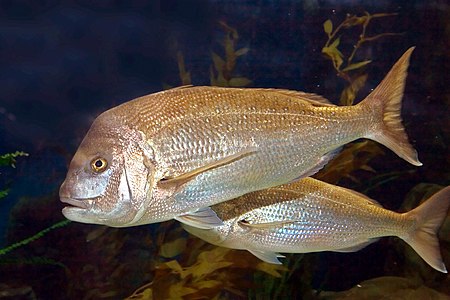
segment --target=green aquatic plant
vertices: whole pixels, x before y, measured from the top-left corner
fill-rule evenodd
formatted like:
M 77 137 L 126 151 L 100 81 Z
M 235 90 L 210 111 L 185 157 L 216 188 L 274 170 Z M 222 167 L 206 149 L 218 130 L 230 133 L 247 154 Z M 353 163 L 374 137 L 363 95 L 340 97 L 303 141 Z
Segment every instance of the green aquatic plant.
M 210 66 L 209 73 L 210 82 L 211 86 L 234 87 L 244 87 L 249 85 L 253 82 L 245 77 L 236 75 L 236 66 L 238 58 L 247 54 L 250 51 L 248 47 L 237 48 L 239 37 L 237 30 L 224 22 L 218 22 L 223 32 L 223 40 L 219 43 L 223 49 L 218 50 L 224 54 L 219 54 L 215 51 L 211 51 L 211 55 L 212 65 Z M 192 80 L 191 73 L 187 70 L 184 55 L 181 50 L 176 50 L 176 58 L 178 69 L 178 73 L 181 85 L 192 85 Z M 172 88 L 172 86 L 163 83 L 164 89 Z M 177 48 L 177 42 L 173 42 L 175 48 Z
M 58 222 L 40 231 L 32 236 L 29 237 L 17 242 L 10 245 L 4 248 L 0 249 L 0 255 L 4 255 L 16 249 L 17 248 L 24 246 L 42 237 L 52 230 L 63 227 L 67 225 L 72 221 L 69 220 L 65 220 Z
M 397 15 L 392 13 L 385 13 L 371 14 L 366 11 L 365 15 L 360 16 L 348 14 L 345 20 L 334 28 L 332 21 L 329 19 L 323 23 L 323 28 L 328 37 L 326 42 L 322 49 L 322 52 L 326 58 L 332 61 L 334 69 L 337 71 L 337 75 L 347 81 L 348 85 L 341 94 L 340 101 L 340 105 L 352 105 L 357 93 L 364 85 L 367 79 L 367 73 L 360 73 L 361 69 L 371 63 L 370 59 L 354 62 L 356 54 L 363 44 L 374 41 L 385 36 L 390 36 L 399 35 L 399 33 L 390 33 L 392 32 L 383 33 L 372 36 L 367 36 L 367 29 L 370 23 L 373 19 L 387 17 Z M 361 31 L 356 42 L 352 43 L 353 45 L 351 53 L 345 56 L 339 47 L 345 30 L 351 29 L 357 27 L 361 27 Z
M 4 255 L 18 248 L 26 245 L 33 241 L 38 239 L 42 237 L 50 231 L 54 229 L 62 227 L 66 225 L 71 222 L 68 220 L 64 220 L 57 223 L 47 228 L 42 230 L 34 235 L 12 244 L 4 248 L 0 249 L 0 255 Z M 0 156 L 0 166 L 9 166 L 15 168 L 16 163 L 18 157 L 28 156 L 29 154 L 22 151 L 17 151 L 12 153 L 7 153 Z M 0 192 L 0 198 L 6 197 L 9 191 L 9 188 L 3 188 Z
M 223 22 L 219 22 L 224 32 L 224 37 L 221 44 L 224 49 L 224 59 L 218 54 L 213 51 L 211 54 L 213 62 L 213 66 L 210 67 L 210 81 L 212 86 L 235 87 L 244 87 L 251 84 L 251 80 L 245 77 L 235 77 L 234 74 L 236 66 L 236 62 L 239 57 L 248 53 L 249 49 L 248 47 L 241 48 L 236 50 L 236 47 L 239 37 L 237 30 Z
M 18 151 L 11 153 L 7 153 L 3 155 L 0 156 L 0 166 L 10 166 L 14 168 L 17 161 L 16 159 L 17 157 L 28 156 L 29 154 L 22 151 Z
M 0 156 L 0 167 L 7 166 L 14 168 L 17 161 L 16 158 L 19 157 L 23 156 L 27 156 L 30 154 L 21 151 L 17 151 L 12 153 L 7 153 Z M 9 188 L 5 187 L 4 187 L 0 189 L 0 199 L 1 199 L 7 196 L 9 192 Z

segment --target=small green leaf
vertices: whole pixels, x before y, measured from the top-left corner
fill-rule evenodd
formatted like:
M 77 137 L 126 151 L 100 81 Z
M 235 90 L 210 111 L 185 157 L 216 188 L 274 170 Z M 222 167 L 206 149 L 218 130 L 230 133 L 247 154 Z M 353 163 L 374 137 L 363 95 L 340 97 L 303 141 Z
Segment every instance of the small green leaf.
M 219 72 L 223 70 L 225 63 L 225 62 L 220 56 L 213 52 L 211 54 L 215 69 Z
M 340 42 L 340 38 L 338 36 L 338 39 L 337 37 L 329 47 L 332 48 L 337 48 L 339 46 Z
M 9 192 L 9 189 L 4 189 L 6 190 L 0 190 L 0 199 L 1 199 L 7 196 Z
M 322 53 L 328 56 L 333 62 L 333 64 L 336 70 L 340 70 L 339 69 L 343 62 L 343 54 L 337 49 L 337 45 L 338 47 L 340 41 L 338 37 L 330 46 L 322 48 Z
M 331 33 L 333 29 L 333 25 L 331 20 L 329 19 L 327 20 L 323 23 L 324 30 L 327 35 L 330 36 Z
M 17 151 L 13 153 L 7 153 L 3 155 L 0 156 L 0 166 L 10 166 L 14 168 L 15 168 L 16 158 L 22 156 L 27 156 L 30 154 L 21 151 Z
M 358 69 L 372 62 L 370 61 L 372 60 L 368 60 L 364 61 L 356 63 L 351 64 L 342 70 L 344 72 L 346 72 L 352 70 Z

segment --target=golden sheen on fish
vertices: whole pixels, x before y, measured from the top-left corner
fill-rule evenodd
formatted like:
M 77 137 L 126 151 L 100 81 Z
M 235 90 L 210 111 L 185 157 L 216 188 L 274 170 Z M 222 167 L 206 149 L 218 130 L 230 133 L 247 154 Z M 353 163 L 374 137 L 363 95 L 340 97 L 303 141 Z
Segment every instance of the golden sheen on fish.
M 277 252 L 294 253 L 303 253 L 325 251 L 350 252 L 357 251 L 381 237 L 388 236 L 398 236 L 407 243 L 431 266 L 440 272 L 447 272 L 440 253 L 439 244 L 436 233 L 446 217 L 450 202 L 450 187 L 444 188 L 414 210 L 401 214 L 383 208 L 375 201 L 359 193 L 311 178 L 304 178 L 297 182 L 247 194 L 238 198 L 211 207 L 223 221 L 224 225 L 209 229 L 200 229 L 183 223 L 183 227 L 192 234 L 212 244 L 229 248 L 247 250 L 264 261 L 271 263 L 280 263 L 278 258 L 283 256 Z
M 300 92 L 274 89 L 250 89 L 211 87 L 182 87 L 153 94 L 130 101 L 106 111 L 97 117 L 72 159 L 66 178 L 60 189 L 60 200 L 70 205 L 62 210 L 69 220 L 122 227 L 165 221 L 173 218 L 205 229 L 223 224 L 208 206 L 238 197 L 246 193 L 283 184 L 314 174 L 331 159 L 339 147 L 358 138 L 369 138 L 384 144 L 405 160 L 417 166 L 421 165 L 401 124 L 400 111 L 411 48 L 403 55 L 376 89 L 362 103 L 349 107 L 337 107 L 318 95 Z

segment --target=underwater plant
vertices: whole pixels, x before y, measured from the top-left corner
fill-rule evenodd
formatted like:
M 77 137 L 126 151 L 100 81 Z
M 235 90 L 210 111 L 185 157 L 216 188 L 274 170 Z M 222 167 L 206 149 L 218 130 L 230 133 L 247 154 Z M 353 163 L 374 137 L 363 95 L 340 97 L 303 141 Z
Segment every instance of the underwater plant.
M 222 299 L 227 296 L 232 297 L 247 297 L 243 290 L 252 285 L 252 280 L 248 275 L 254 272 L 265 273 L 277 278 L 281 277 L 281 272 L 286 270 L 285 266 L 267 264 L 239 251 L 221 247 L 215 247 L 197 238 L 189 238 L 188 242 L 190 251 L 186 251 L 176 254 L 177 258 L 159 264 L 156 268 L 153 280 L 139 288 L 126 299 L 181 299 L 185 297 L 192 299 L 206 298 L 211 299 Z M 161 248 L 174 247 L 174 241 L 167 241 Z M 175 243 L 181 239 L 186 238 L 176 238 Z
M 18 151 L 11 153 L 7 153 L 0 156 L 0 167 L 7 166 L 14 168 L 17 161 L 16 158 L 19 157 L 28 156 L 29 154 L 22 151 Z M 9 191 L 9 188 L 5 187 L 1 188 L 0 189 L 0 199 L 1 199 L 7 196 Z
M 17 242 L 10 245 L 4 248 L 0 249 L 0 256 L 8 253 L 15 249 L 26 245 L 42 237 L 52 230 L 63 227 L 67 225 L 72 222 L 71 221 L 66 219 L 64 220 L 56 223 L 40 231 L 32 236 L 29 237 Z
M 385 13 L 371 14 L 365 11 L 365 15 L 360 16 L 347 14 L 346 19 L 334 28 L 330 18 L 323 23 L 323 28 L 328 37 L 328 39 L 322 49 L 322 52 L 327 59 L 331 60 L 338 76 L 346 80 L 349 85 L 341 92 L 340 105 L 352 105 L 357 93 L 364 85 L 367 79 L 367 73 L 360 73 L 361 69 L 371 63 L 370 59 L 357 62 L 353 61 L 358 50 L 365 44 L 386 36 L 393 36 L 400 35 L 400 33 L 390 33 L 392 32 L 383 33 L 372 36 L 367 36 L 367 30 L 368 26 L 373 19 L 387 17 L 397 15 L 394 13 Z M 356 27 L 361 27 L 361 31 L 356 42 L 354 42 L 351 53 L 346 57 L 338 47 L 341 45 L 341 39 L 344 29 L 352 29 Z M 354 74 L 351 74 L 355 71 L 358 71 Z
M 63 227 L 70 223 L 70 220 L 62 220 L 42 230 L 31 236 L 11 244 L 3 248 L 0 248 L 0 256 L 4 256 L 16 249 L 24 246 L 42 237 L 52 230 Z M 59 262 L 53 260 L 45 257 L 33 257 L 24 259 L 12 258 L 6 258 L 2 257 L 0 264 L 4 264 L 8 263 L 11 264 L 15 263 L 28 264 L 42 264 L 57 265 L 62 267 L 66 267 Z M 29 156 L 29 154 L 25 152 L 21 151 L 17 151 L 12 153 L 7 153 L 0 156 L 0 167 L 4 166 L 8 166 L 14 168 L 17 162 L 17 157 Z M 9 192 L 9 188 L 5 188 L 0 189 L 0 199 L 6 197 Z
M 245 77 L 235 75 L 236 64 L 239 57 L 245 55 L 249 52 L 249 48 L 247 47 L 236 49 L 239 39 L 239 35 L 236 29 L 221 21 L 219 24 L 223 32 L 223 40 L 219 43 L 222 47 L 221 52 L 223 52 L 222 56 L 211 50 L 211 59 L 213 64 L 210 67 L 209 73 L 210 84 L 211 86 L 234 87 L 244 87 L 249 85 L 253 82 Z M 191 73 L 187 70 L 183 52 L 180 50 L 176 50 L 176 57 L 178 69 L 178 73 L 181 85 L 192 85 L 192 80 Z M 172 88 L 172 86 L 163 83 L 164 89 Z M 177 41 L 173 43 L 177 46 Z
M 223 45 L 225 58 L 222 57 L 213 51 L 211 54 L 213 62 L 213 66 L 210 67 L 210 80 L 211 86 L 234 87 L 244 87 L 251 84 L 251 80 L 245 77 L 234 77 L 233 74 L 236 66 L 236 62 L 239 57 L 248 53 L 249 49 L 248 47 L 241 48 L 236 51 L 236 47 L 239 36 L 237 30 L 223 22 L 219 22 L 224 32 L 224 38 L 221 44 Z

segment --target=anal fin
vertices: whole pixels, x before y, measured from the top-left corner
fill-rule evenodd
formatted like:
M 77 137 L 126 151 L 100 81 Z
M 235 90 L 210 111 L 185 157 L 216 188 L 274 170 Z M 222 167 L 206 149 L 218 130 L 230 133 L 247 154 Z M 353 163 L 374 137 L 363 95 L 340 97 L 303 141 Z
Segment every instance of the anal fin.
M 371 238 L 373 239 L 368 239 L 368 240 L 354 246 L 344 248 L 333 250 L 331 251 L 336 252 L 345 253 L 356 252 L 375 242 L 379 240 L 378 238 Z
M 265 262 L 273 264 L 282 264 L 279 260 L 279 258 L 284 258 L 285 256 L 279 253 L 267 251 L 256 250 L 246 249 L 252 254 Z

